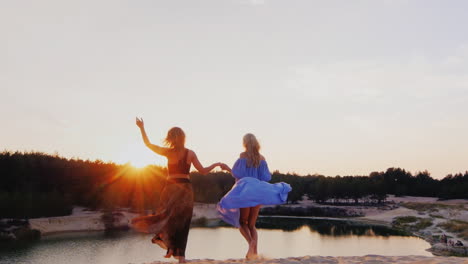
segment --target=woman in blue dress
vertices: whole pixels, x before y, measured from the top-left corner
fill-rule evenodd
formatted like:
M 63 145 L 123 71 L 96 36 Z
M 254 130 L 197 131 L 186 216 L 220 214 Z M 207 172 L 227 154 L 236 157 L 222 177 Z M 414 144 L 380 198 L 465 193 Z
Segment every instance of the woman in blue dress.
M 242 235 L 246 240 L 249 246 L 246 258 L 251 259 L 257 257 L 258 234 L 255 226 L 261 205 L 271 205 L 282 204 L 286 202 L 288 194 L 291 190 L 290 185 L 284 182 L 272 184 L 268 183 L 271 179 L 271 175 L 264 157 L 260 153 L 260 144 L 254 135 L 249 133 L 243 137 L 243 143 L 245 150 L 240 156 L 231 169 L 226 164 L 222 164 L 221 168 L 230 172 L 236 180 L 235 184 L 232 188 L 219 202 L 217 208 L 222 219 L 226 222 L 234 226 L 239 228 Z

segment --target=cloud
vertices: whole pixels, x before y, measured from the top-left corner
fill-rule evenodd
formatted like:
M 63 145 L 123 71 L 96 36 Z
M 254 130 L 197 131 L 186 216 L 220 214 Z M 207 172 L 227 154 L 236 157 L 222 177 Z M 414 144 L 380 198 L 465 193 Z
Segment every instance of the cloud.
M 241 0 L 242 5 L 243 4 L 247 4 L 249 5 L 258 6 L 265 5 L 267 2 L 267 0 Z
M 250 3 L 253 5 L 264 5 L 266 2 L 266 0 L 250 0 Z
M 300 65 L 290 68 L 283 84 L 283 92 L 278 95 L 282 102 L 294 102 L 294 107 L 301 110 L 295 112 L 289 111 L 291 116 L 299 115 L 301 120 L 313 120 L 315 125 L 352 133 L 364 134 L 378 139 L 380 135 L 408 137 L 408 143 L 417 138 L 422 134 L 434 141 L 440 140 L 440 136 L 447 131 L 467 131 L 468 127 L 465 123 L 459 121 L 466 119 L 468 99 L 468 68 L 468 54 L 463 46 L 454 53 L 437 60 L 431 59 L 427 56 L 415 56 L 399 61 L 386 59 L 350 60 L 334 62 Z M 390 123 L 393 128 L 388 128 Z
M 301 65 L 291 68 L 289 74 L 286 85 L 288 89 L 311 100 L 321 102 L 333 101 L 342 99 L 357 102 L 366 102 L 377 101 L 381 102 L 402 101 L 411 101 L 415 103 L 429 103 L 440 100 L 449 99 L 468 101 L 468 76 L 464 73 L 468 72 L 468 54 L 464 45 L 454 54 L 437 61 L 431 60 L 423 56 L 415 56 L 401 62 L 377 60 L 352 60 L 322 64 Z

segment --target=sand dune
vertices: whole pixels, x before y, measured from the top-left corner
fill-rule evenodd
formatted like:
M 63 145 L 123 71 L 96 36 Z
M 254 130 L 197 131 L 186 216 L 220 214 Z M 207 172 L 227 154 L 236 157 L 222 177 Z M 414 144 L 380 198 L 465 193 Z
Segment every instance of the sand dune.
M 211 260 L 207 259 L 201 260 L 191 260 L 190 263 L 195 264 L 238 264 L 242 263 L 263 264 L 327 264 L 385 264 L 391 263 L 406 264 L 468 264 L 468 258 L 452 257 L 435 257 L 413 256 L 389 256 L 367 255 L 365 256 L 341 257 L 319 256 L 313 256 L 295 257 L 280 259 L 268 259 L 264 258 L 248 261 L 244 259 L 230 259 L 221 261 L 219 260 Z M 161 262 L 146 263 L 149 264 L 161 264 L 166 262 Z

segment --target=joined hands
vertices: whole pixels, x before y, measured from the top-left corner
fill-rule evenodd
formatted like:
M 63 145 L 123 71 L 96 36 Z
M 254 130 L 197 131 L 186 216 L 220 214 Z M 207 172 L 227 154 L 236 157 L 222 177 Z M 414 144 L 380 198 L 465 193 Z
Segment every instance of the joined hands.
M 223 163 L 219 162 L 218 165 L 222 170 L 229 171 L 230 170 L 229 166 Z

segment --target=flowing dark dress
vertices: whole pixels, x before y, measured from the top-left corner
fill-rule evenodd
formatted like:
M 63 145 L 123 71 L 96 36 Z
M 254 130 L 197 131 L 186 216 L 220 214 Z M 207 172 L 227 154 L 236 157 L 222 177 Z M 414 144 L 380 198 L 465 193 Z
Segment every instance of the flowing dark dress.
M 143 216 L 132 219 L 132 227 L 140 232 L 156 234 L 152 241 L 153 243 L 157 244 L 168 251 L 173 250 L 173 256 L 185 256 L 185 252 L 190 224 L 193 212 L 193 202 L 194 202 L 192 185 L 189 179 L 183 178 L 169 178 L 160 196 L 160 202 L 156 215 Z M 186 148 L 184 156 L 177 165 L 168 164 L 169 174 L 181 173 L 188 174 L 190 169 L 190 164 L 186 163 L 188 150 Z

